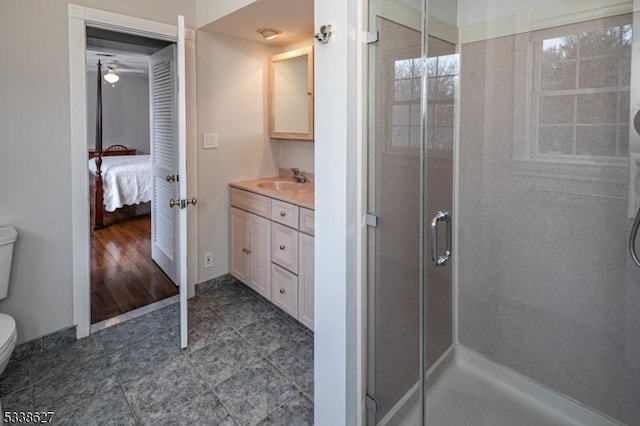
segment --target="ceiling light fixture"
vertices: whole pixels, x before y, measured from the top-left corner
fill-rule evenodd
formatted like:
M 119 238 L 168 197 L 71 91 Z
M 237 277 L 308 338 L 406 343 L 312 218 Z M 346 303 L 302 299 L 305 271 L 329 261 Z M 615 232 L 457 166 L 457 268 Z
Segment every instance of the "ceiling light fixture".
M 282 31 L 277 29 L 271 28 L 261 28 L 256 31 L 265 39 L 270 40 L 274 39 L 283 33 Z
M 114 84 L 118 81 L 120 77 L 116 74 L 115 73 L 115 69 L 111 66 L 109 66 L 107 74 L 104 75 L 104 80 L 109 83 L 113 85 Z

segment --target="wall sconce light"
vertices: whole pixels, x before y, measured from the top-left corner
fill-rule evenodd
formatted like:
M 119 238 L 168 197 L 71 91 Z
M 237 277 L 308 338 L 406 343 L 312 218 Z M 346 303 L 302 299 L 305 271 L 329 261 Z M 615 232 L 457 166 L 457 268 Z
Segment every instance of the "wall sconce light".
M 274 39 L 283 33 L 282 31 L 277 29 L 271 28 L 261 28 L 256 31 L 258 32 L 261 36 L 267 40 L 271 40 Z
M 104 76 L 104 80 L 109 83 L 113 85 L 118 81 L 120 77 L 115 73 L 115 70 L 112 65 L 108 67 L 108 71 Z

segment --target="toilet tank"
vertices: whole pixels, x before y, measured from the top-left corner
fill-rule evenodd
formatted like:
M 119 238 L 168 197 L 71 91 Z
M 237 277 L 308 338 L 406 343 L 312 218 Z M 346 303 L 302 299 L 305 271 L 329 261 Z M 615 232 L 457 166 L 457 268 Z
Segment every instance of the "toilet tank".
M 6 298 L 8 294 L 10 276 L 11 272 L 13 249 L 14 244 L 17 238 L 17 231 L 12 227 L 0 227 L 0 299 Z

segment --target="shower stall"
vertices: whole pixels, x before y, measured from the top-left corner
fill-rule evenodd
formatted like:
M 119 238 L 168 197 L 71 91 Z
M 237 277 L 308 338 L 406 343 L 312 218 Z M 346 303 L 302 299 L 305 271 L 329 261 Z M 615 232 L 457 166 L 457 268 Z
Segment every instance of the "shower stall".
M 629 236 L 640 201 L 640 85 L 640 1 L 507 0 L 369 0 L 368 64 L 368 211 L 368 324 L 367 419 L 369 425 L 640 425 L 640 271 L 629 254 Z

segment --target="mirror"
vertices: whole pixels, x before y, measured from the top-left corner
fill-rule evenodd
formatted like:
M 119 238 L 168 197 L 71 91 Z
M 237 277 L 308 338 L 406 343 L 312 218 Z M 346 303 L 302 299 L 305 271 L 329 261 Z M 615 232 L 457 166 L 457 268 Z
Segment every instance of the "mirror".
M 298 49 L 273 56 L 270 69 L 270 82 L 269 86 L 270 112 L 269 116 L 270 134 L 272 138 L 284 139 L 313 140 L 313 55 L 312 46 Z

